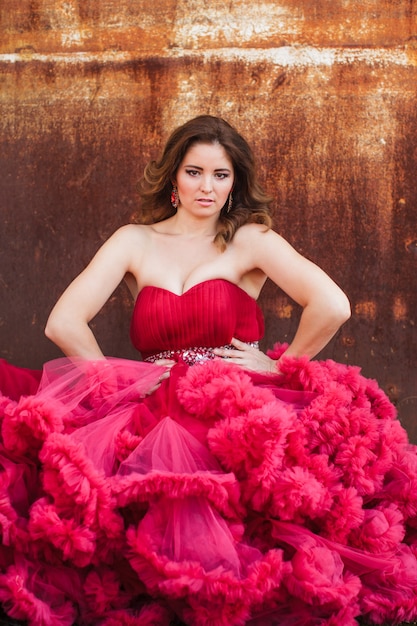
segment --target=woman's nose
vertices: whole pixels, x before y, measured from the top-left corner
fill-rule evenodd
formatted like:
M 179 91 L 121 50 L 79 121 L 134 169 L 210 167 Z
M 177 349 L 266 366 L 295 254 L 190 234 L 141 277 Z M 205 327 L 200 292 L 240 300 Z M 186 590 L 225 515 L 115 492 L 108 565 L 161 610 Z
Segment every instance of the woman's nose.
M 212 190 L 212 181 L 210 176 L 203 176 L 201 179 L 201 190 L 205 192 L 211 192 Z

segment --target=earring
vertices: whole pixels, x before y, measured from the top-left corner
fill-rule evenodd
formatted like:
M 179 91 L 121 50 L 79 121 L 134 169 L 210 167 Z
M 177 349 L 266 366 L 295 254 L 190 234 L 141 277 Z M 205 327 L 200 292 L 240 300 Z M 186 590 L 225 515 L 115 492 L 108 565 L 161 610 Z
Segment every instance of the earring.
M 174 183 L 173 185 L 170 201 L 174 209 L 177 209 L 179 204 L 178 188 L 177 187 Z
M 230 192 L 228 201 L 227 210 L 226 210 L 228 214 L 231 211 L 232 207 L 233 200 L 232 193 L 233 192 Z

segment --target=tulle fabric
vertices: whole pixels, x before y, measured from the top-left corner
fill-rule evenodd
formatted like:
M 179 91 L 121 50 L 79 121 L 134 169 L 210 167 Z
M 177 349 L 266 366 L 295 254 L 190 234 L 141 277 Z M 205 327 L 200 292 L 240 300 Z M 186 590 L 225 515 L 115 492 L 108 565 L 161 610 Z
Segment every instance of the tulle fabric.
M 121 464 L 117 472 L 122 476 L 134 472 L 146 474 L 152 471 L 168 472 L 186 474 L 193 474 L 200 471 L 222 472 L 220 464 L 205 446 L 204 446 L 183 427 L 167 416 L 161 420 L 158 424 L 137 447 Z
M 9 615 L 37 626 L 80 623 L 87 625 L 168 624 L 177 617 L 191 626 L 341 626 L 355 626 L 359 614 L 376 624 L 417 618 L 417 549 L 417 457 L 395 415 L 395 410 L 375 383 L 362 377 L 357 369 L 330 362 L 313 362 L 288 358 L 282 362 L 283 376 L 251 374 L 221 359 L 190 367 L 179 362 L 166 379 L 163 366 L 119 359 L 91 362 L 63 359 L 47 363 L 33 393 L 16 398 L 0 396 L 2 419 L 0 458 L 1 499 L 0 504 L 0 601 Z

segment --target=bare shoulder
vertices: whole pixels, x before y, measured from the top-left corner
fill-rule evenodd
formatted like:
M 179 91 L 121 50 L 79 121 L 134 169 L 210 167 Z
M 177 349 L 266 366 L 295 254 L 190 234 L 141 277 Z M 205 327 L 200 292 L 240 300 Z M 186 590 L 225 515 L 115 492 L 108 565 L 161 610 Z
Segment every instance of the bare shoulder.
M 237 229 L 235 237 L 241 239 L 262 237 L 266 235 L 271 233 L 277 235 L 276 231 L 263 224 L 255 223 L 249 223 L 245 224 Z
M 110 264 L 116 267 L 122 268 L 127 272 L 138 256 L 145 254 L 148 247 L 147 243 L 150 238 L 146 226 L 131 224 L 127 224 L 117 229 L 103 244 L 98 250 L 89 265 L 91 267 L 104 267 Z
M 126 243 L 130 241 L 137 242 L 144 242 L 150 238 L 150 227 L 146 225 L 136 224 L 127 224 L 122 226 L 115 231 L 111 237 L 112 239 L 116 239 Z
M 145 249 L 149 244 L 151 236 L 151 231 L 147 225 L 128 224 L 118 228 L 107 240 L 102 247 L 106 250 L 118 251 L 124 255 L 128 255 L 133 251 L 139 251 Z
M 237 246 L 248 247 L 262 246 L 271 241 L 276 245 L 282 242 L 285 246 L 285 240 L 274 230 L 262 224 L 254 223 L 250 223 L 242 226 L 237 230 L 233 240 Z

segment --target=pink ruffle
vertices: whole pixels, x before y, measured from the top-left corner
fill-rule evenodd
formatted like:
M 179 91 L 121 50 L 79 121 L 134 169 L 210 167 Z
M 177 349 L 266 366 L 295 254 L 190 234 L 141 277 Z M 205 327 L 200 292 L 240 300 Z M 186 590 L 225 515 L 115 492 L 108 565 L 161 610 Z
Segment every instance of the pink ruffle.
M 18 454 L 25 454 L 35 458 L 43 443 L 51 433 L 63 431 L 63 417 L 67 410 L 60 402 L 29 396 L 21 398 L 17 404 L 7 406 L 4 410 L 4 416 L 2 424 L 2 436 L 5 448 Z
M 133 475 L 126 477 L 116 477 L 112 482 L 113 493 L 119 507 L 125 507 L 132 503 L 147 502 L 163 495 L 173 499 L 197 496 L 204 496 L 210 504 L 224 515 L 233 519 L 238 514 L 242 515 L 243 508 L 239 503 L 239 486 L 232 474 L 213 476 L 206 472 L 202 472 L 191 475 L 172 475 L 165 473 L 154 472 L 145 476 Z
M 57 513 L 54 505 L 48 503 L 46 499 L 40 499 L 31 507 L 30 519 L 28 528 L 31 538 L 34 542 L 39 543 L 41 540 L 47 544 L 51 544 L 60 553 L 62 561 L 66 562 L 70 560 L 78 567 L 83 567 L 91 563 L 94 552 L 96 547 L 95 542 L 95 532 L 85 526 L 81 526 L 79 522 L 74 518 L 66 519 L 61 519 Z M 42 554 L 44 548 L 43 545 L 38 554 Z
M 375 382 L 362 377 L 359 369 L 333 363 L 283 357 L 282 376 L 252 374 L 220 359 L 190 368 L 178 363 L 163 381 L 164 367 L 118 359 L 93 362 L 58 360 L 46 365 L 37 394 L 15 401 L 0 396 L 3 444 L 0 450 L 0 530 L 2 534 L 0 599 L 9 615 L 33 624 L 69 624 L 77 619 L 86 625 L 124 626 L 168 623 L 176 616 L 192 626 L 264 626 L 278 623 L 282 626 L 353 626 L 359 614 L 378 624 L 417 618 L 417 455 L 395 415 L 395 410 Z
M 289 565 L 283 562 L 281 551 L 272 551 L 247 566 L 243 577 L 237 577 L 235 572 L 220 565 L 214 570 L 206 571 L 199 561 L 183 561 L 175 562 L 153 550 L 156 538 L 143 532 L 140 527 L 136 530 L 130 528 L 127 535 L 132 554 L 130 562 L 151 593 L 172 599 L 178 608 L 182 602 L 181 616 L 186 622 L 198 626 L 243 626 L 250 617 L 251 608 L 260 604 L 264 596 L 279 587 L 285 573 L 289 570 Z
M 242 518 L 244 510 L 239 502 L 240 494 L 239 485 L 233 473 L 223 474 L 217 461 L 204 446 L 181 426 L 167 416 L 142 440 L 136 449 L 121 465 L 118 474 L 111 480 L 112 491 L 117 500 L 117 506 L 123 507 L 135 502 L 146 502 L 164 496 L 174 499 L 196 496 L 204 496 L 210 504 L 216 508 L 225 516 L 231 518 Z
M 212 418 L 213 416 L 225 418 L 245 413 L 252 409 L 260 408 L 267 402 L 275 400 L 274 394 L 268 389 L 256 388 L 251 383 L 250 376 L 237 366 L 221 360 L 214 360 L 203 365 L 198 365 L 188 369 L 186 376 L 180 379 L 177 392 L 179 401 L 188 412 L 202 420 Z
M 82 444 L 72 441 L 71 436 L 54 434 L 46 442 L 40 456 L 44 464 L 43 482 L 45 490 L 54 498 L 53 513 L 63 520 L 72 519 L 78 525 L 90 530 L 94 534 L 95 552 L 92 545 L 84 554 L 87 560 L 96 562 L 113 560 L 112 554 L 120 549 L 123 542 L 123 519 L 115 509 L 110 483 L 103 472 L 95 468 L 93 463 L 86 457 Z M 68 543 L 67 558 L 78 559 L 77 536 L 86 537 L 84 531 L 73 528 L 75 544 Z M 45 540 L 50 538 L 47 521 L 43 531 Z M 40 523 L 36 523 L 37 532 L 42 533 Z M 66 527 L 67 522 L 63 521 L 58 527 Z M 73 544 L 74 550 L 70 551 Z
M 100 617 L 105 617 L 115 611 L 125 609 L 129 604 L 130 598 L 129 594 L 121 589 L 121 581 L 115 571 L 107 567 L 97 567 L 90 571 L 86 577 L 84 585 L 84 591 L 86 600 L 87 610 L 91 617 L 96 620 Z
M 405 535 L 403 516 L 395 505 L 391 505 L 387 508 L 380 506 L 374 509 L 369 509 L 364 511 L 364 520 L 359 530 L 352 531 L 350 537 L 350 545 L 360 548 L 368 552 L 379 554 L 389 553 L 395 550 L 396 546 L 401 543 Z
M 17 556 L 16 565 L 10 566 L 4 574 L 0 574 L 0 601 L 4 610 L 12 619 L 26 620 L 29 626 L 72 626 L 76 617 L 76 611 L 72 600 L 76 597 L 80 599 L 81 595 L 76 576 L 63 568 L 44 568 L 39 564 L 34 565 Z M 65 588 L 71 590 L 76 595 L 71 599 L 66 592 Z

